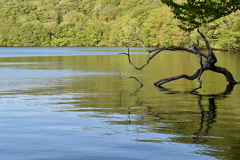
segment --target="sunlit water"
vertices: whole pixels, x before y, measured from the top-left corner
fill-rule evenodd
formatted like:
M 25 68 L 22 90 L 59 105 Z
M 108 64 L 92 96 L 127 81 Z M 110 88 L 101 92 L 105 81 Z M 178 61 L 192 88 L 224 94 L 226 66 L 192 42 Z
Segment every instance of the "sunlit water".
M 34 160 L 51 159 L 125 159 L 153 159 L 202 160 L 217 159 L 238 160 L 240 156 L 240 84 L 227 90 L 227 82 L 223 76 L 212 72 L 203 72 L 203 88 L 195 94 L 189 94 L 190 90 L 199 86 L 197 81 L 180 80 L 165 84 L 162 89 L 154 87 L 152 83 L 160 79 L 185 74 L 192 75 L 199 67 L 198 56 L 183 52 L 165 52 L 155 57 L 148 66 L 141 71 L 136 70 L 129 64 L 126 55 L 117 55 L 121 52 L 126 52 L 126 48 L 105 48 L 101 47 L 83 48 L 79 47 L 71 48 L 59 48 L 0 48 L 0 141 L 0 159 Z M 229 69 L 236 80 L 240 80 L 239 70 L 240 66 L 240 53 L 216 52 L 219 66 Z M 138 66 L 144 64 L 149 55 L 133 47 L 132 61 Z M 139 83 L 133 79 L 122 80 L 119 76 L 119 70 L 123 78 L 133 76 L 137 77 L 144 85 L 141 89 Z

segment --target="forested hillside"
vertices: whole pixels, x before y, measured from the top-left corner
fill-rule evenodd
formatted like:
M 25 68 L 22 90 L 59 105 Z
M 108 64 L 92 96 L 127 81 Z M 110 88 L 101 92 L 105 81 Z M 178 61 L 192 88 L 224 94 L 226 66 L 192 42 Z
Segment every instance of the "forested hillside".
M 130 41 L 132 33 L 137 34 L 144 41 L 146 46 L 154 47 L 159 46 L 183 46 L 188 47 L 195 43 L 198 38 L 198 33 L 194 32 L 189 33 L 180 30 L 177 26 L 179 22 L 173 18 L 171 11 L 167 6 L 162 4 L 160 0 L 72 0 L 0 0 L 0 46 L 122 46 L 124 42 Z M 201 28 L 201 31 L 207 35 L 213 47 L 220 49 L 240 49 L 240 13 L 239 11 L 231 15 L 218 20 Z

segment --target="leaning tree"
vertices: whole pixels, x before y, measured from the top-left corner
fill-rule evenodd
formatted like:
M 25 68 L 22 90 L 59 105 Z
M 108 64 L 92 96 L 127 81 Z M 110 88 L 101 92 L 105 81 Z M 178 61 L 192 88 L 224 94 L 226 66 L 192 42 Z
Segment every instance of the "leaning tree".
M 209 70 L 218 73 L 223 74 L 228 82 L 232 85 L 239 83 L 234 78 L 231 73 L 225 68 L 220 67 L 215 65 L 217 59 L 207 39 L 202 32 L 200 32 L 199 28 L 202 24 L 211 22 L 222 17 L 230 14 L 240 9 L 240 0 L 161 0 L 163 4 L 165 4 L 171 7 L 174 17 L 180 21 L 180 25 L 179 26 L 182 30 L 190 32 L 196 29 L 199 34 L 202 38 L 205 43 L 207 51 L 207 55 L 198 49 L 199 40 L 191 49 L 183 47 L 161 47 L 151 50 L 147 50 L 148 52 L 153 54 L 146 60 L 148 61 L 140 67 L 135 66 L 132 62 L 130 57 L 129 46 L 128 49 L 128 53 L 120 53 L 128 56 L 128 61 L 134 68 L 138 70 L 142 70 L 145 66 L 149 64 L 152 59 L 158 54 L 163 51 L 167 50 L 172 51 L 178 51 L 180 50 L 192 53 L 198 55 L 199 57 L 200 68 L 192 75 L 190 76 L 183 74 L 178 76 L 167 78 L 162 79 L 155 82 L 154 81 L 154 85 L 160 87 L 164 84 L 171 81 L 176 80 L 183 78 L 190 80 L 197 79 L 200 84 L 197 88 L 191 90 L 190 92 L 193 92 L 202 87 L 201 77 L 204 71 Z M 133 78 L 137 80 L 141 85 L 143 85 L 136 77 L 132 76 L 128 78 Z M 133 40 L 138 40 L 142 42 L 138 37 Z

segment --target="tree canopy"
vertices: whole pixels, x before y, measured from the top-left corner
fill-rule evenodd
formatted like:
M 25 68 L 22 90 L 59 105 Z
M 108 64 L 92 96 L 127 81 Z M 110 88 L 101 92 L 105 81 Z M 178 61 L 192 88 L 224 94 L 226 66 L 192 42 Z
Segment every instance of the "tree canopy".
M 200 26 L 204 23 L 209 23 L 215 20 L 230 14 L 240 9 L 240 1 L 238 0 L 177 0 L 160 0 L 165 4 L 166 4 L 170 7 L 171 7 L 172 11 L 174 14 L 175 18 L 179 19 L 179 20 L 183 23 L 179 25 L 183 30 L 190 31 Z
M 131 40 L 131 33 L 137 33 L 141 39 L 145 42 L 145 46 L 149 47 L 166 46 L 178 46 L 191 47 L 190 41 L 195 43 L 199 36 L 196 32 L 186 32 L 177 27 L 178 21 L 173 18 L 173 14 L 170 8 L 159 0 L 69 0 L 0 0 L 0 46 L 123 46 L 124 43 Z M 213 48 L 222 49 L 240 49 L 240 13 L 239 11 L 221 18 L 200 29 L 208 36 Z M 138 45 L 138 42 L 131 44 L 134 46 Z M 179 0 L 176 2 L 185 2 Z

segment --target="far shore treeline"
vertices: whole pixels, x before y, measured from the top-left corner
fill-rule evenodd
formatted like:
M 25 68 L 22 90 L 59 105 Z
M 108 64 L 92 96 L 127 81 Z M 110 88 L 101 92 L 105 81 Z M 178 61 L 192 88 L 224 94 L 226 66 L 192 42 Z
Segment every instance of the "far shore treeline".
M 131 40 L 133 35 L 138 35 L 144 42 L 146 47 L 169 46 L 178 46 L 191 47 L 200 37 L 196 31 L 188 32 L 182 31 L 178 26 L 179 22 L 173 18 L 170 8 L 160 2 L 162 0 L 0 0 L 0 46 L 122 46 Z M 224 50 L 240 50 L 240 10 L 232 14 L 205 25 L 199 29 L 209 38 L 212 48 Z M 139 42 L 133 42 L 131 46 L 137 46 Z M 200 44 L 200 47 L 204 47 L 204 44 Z

